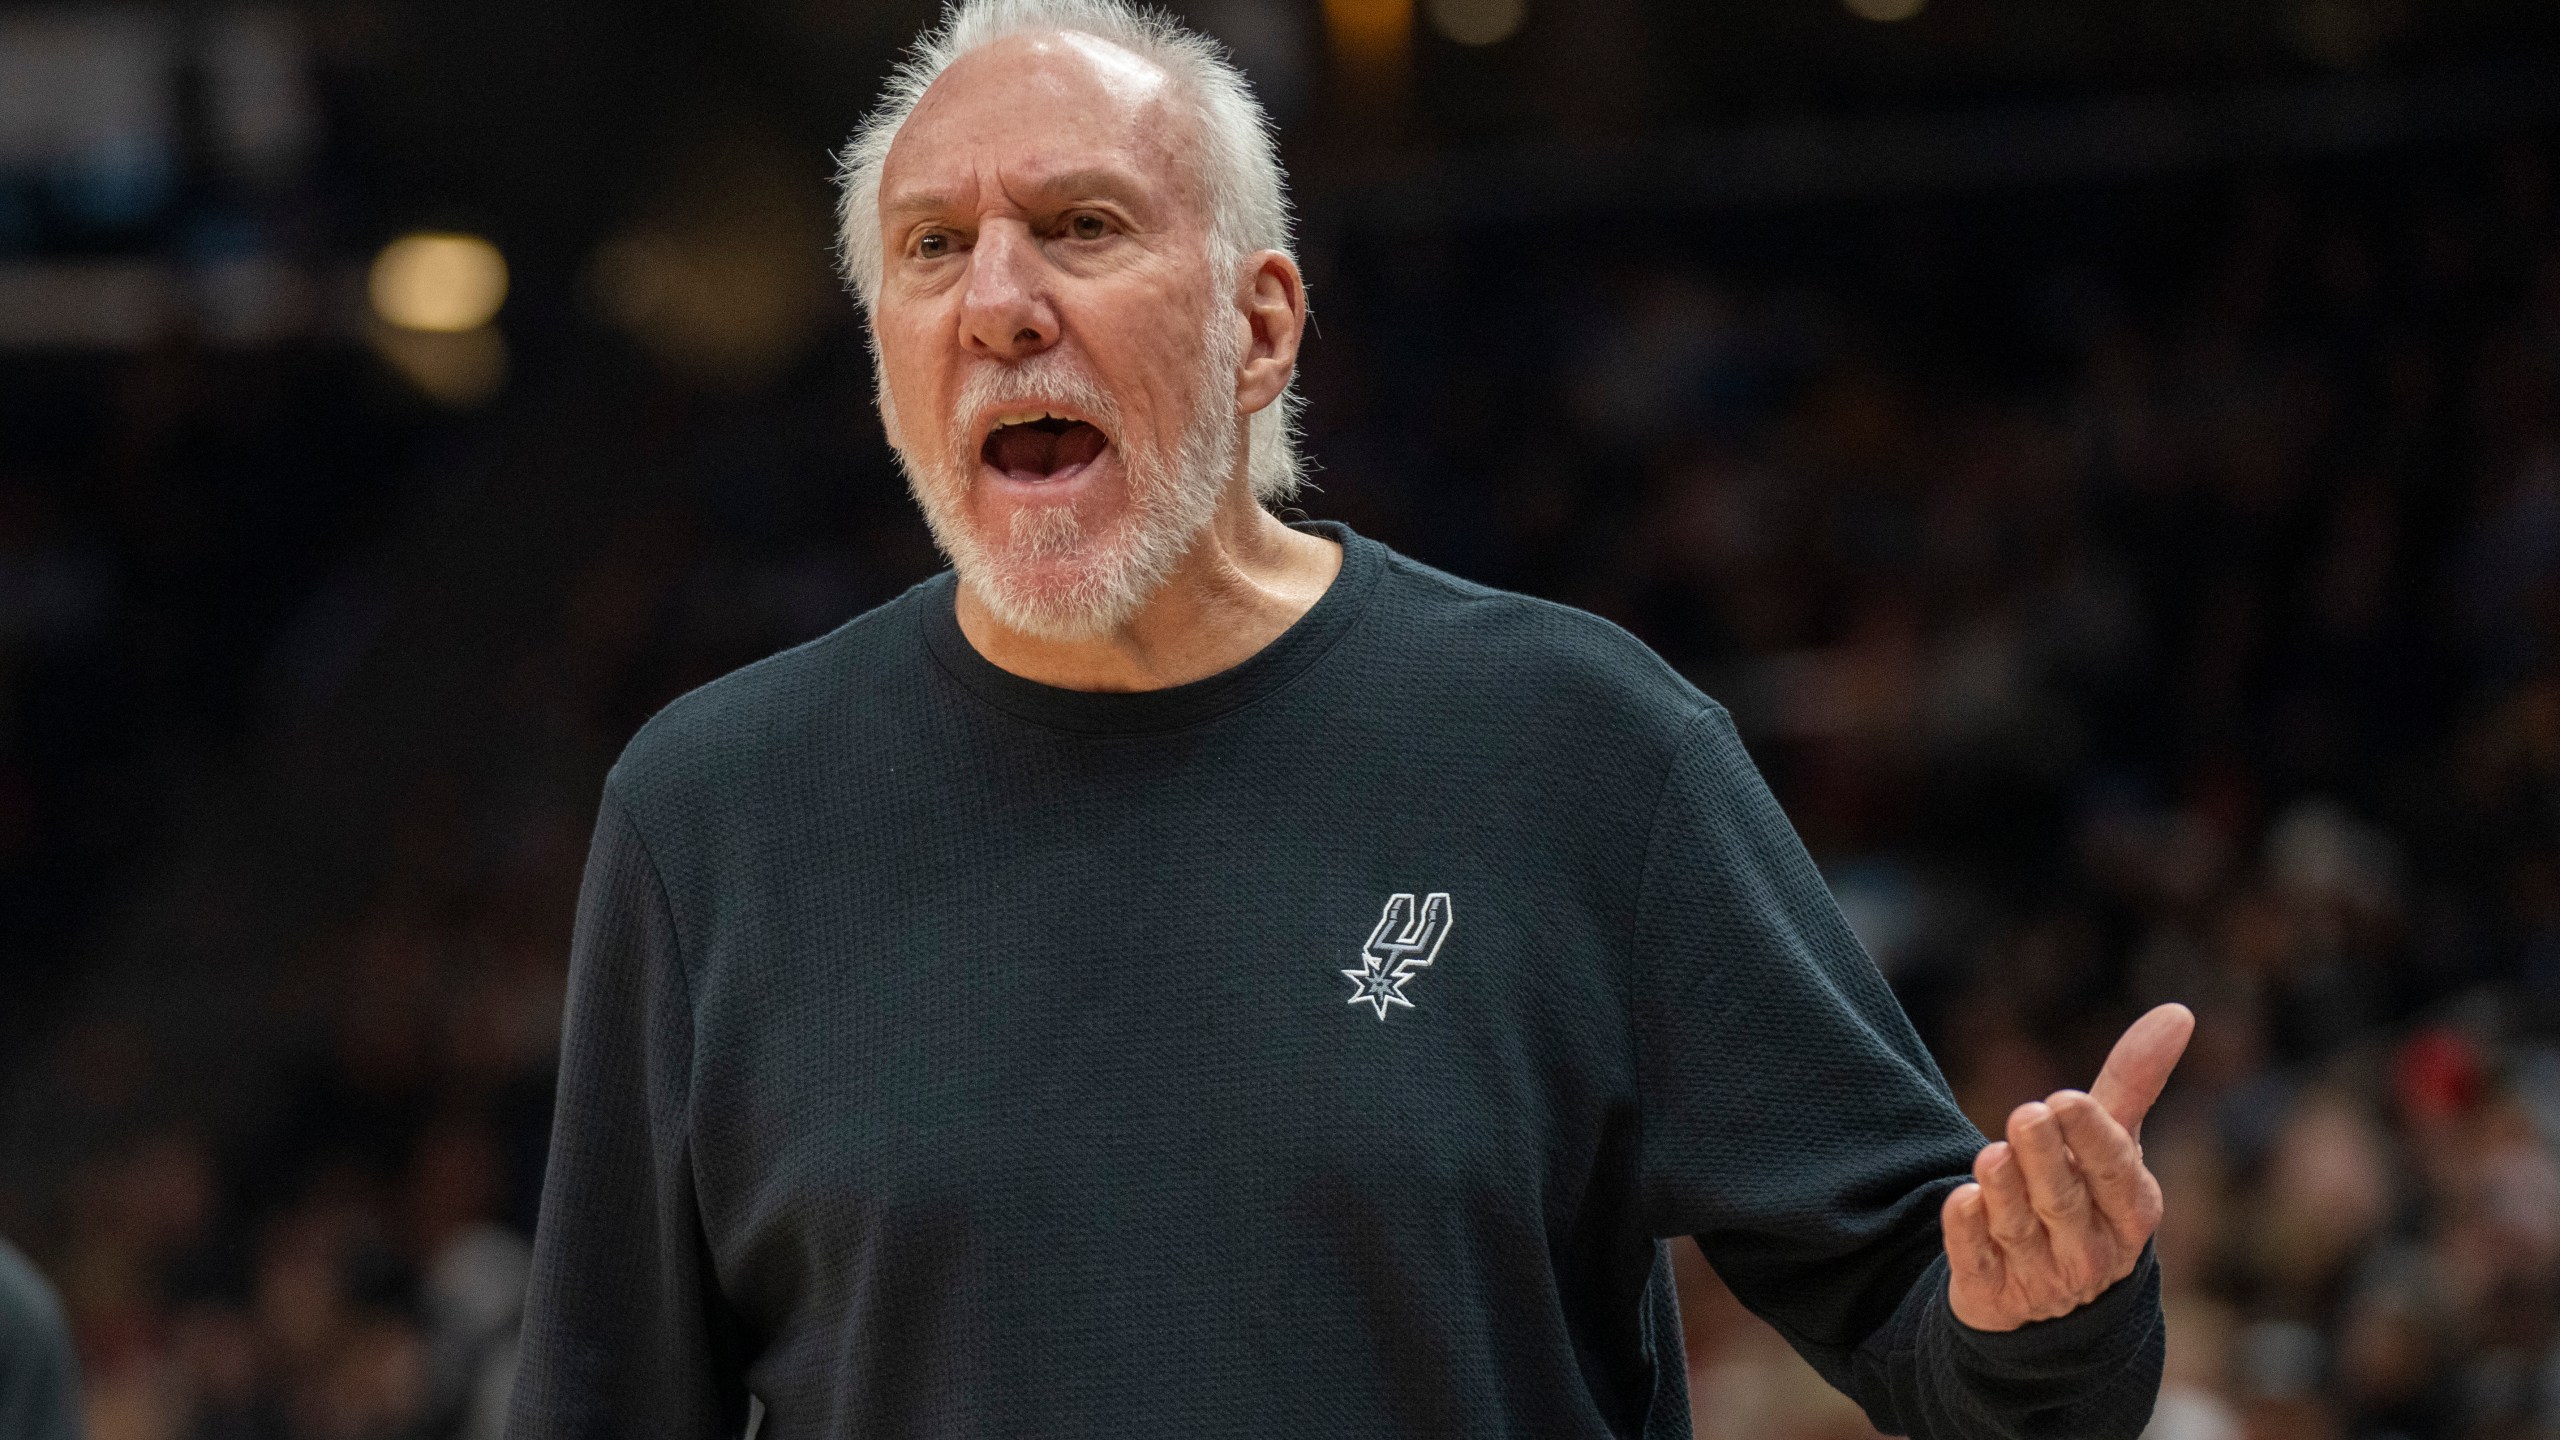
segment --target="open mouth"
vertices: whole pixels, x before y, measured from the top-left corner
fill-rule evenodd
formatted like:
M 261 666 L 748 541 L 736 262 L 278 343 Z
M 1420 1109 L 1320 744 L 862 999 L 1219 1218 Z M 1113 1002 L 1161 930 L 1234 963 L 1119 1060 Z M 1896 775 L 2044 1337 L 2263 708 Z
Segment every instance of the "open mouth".
M 1056 481 L 1075 474 L 1100 456 L 1109 443 L 1107 435 L 1089 423 L 1044 410 L 1001 416 L 983 444 L 981 456 L 986 463 L 1016 482 L 1033 483 Z

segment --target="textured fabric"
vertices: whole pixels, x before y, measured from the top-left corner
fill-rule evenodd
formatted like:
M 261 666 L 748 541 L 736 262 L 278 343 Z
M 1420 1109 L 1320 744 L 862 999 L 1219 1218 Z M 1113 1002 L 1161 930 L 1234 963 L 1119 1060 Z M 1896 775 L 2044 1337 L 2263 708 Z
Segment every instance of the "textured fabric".
M 0 1436 L 12 1440 L 78 1440 L 83 1432 L 77 1362 L 60 1307 L 49 1284 L 15 1249 L 0 1241 Z
M 2137 1433 L 2158 1383 L 2160 1320 L 2151 1266 L 2078 1315 L 2004 1336 L 1970 1333 L 1946 1309 L 1935 1210 L 1980 1145 L 1717 708 L 1621 631 L 1584 614 L 1455 581 L 1335 526 L 1342 575 L 1299 624 L 1234 671 L 1143 695 L 1061 692 L 997 670 L 960 636 L 947 573 L 820 639 L 691 693 L 646 726 L 608 780 L 578 922 L 555 1137 L 511 1430 L 515 1437 L 736 1435 L 754 1394 L 773 1440 L 858 1436 L 1682 1436 L 1690 1424 L 1664 1237 L 1695 1233 L 1736 1290 L 1886 1428 L 1937 1437 Z

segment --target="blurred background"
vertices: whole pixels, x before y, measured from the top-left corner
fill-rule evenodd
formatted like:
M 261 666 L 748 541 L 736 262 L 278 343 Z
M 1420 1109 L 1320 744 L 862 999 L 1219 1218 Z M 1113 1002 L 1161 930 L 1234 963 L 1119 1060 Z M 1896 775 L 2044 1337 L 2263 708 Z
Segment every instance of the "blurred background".
M 2147 1138 L 2171 1205 L 2162 1240 L 2173 1348 L 2154 1440 L 2560 1437 L 2560 8 L 2539 0 L 1197 0 L 1174 8 L 1233 46 L 1280 123 L 1320 332 L 1303 359 L 1316 487 L 1302 504 L 1467 577 L 1582 605 L 1626 624 L 1737 713 L 1757 757 L 1977 1120 L 2090 1074 L 2119 1025 L 2159 998 L 2195 1005 L 2200 1038 Z M 831 627 L 937 567 L 880 439 L 857 317 L 829 276 L 829 157 L 932 7 L 921 0 L 325 0 L 242 7 L 189 3 L 0 5 L 0 1223 L 58 1284 L 76 1328 L 98 1440 L 433 1440 L 494 1435 L 544 1156 L 568 923 L 601 774 L 637 723 L 682 689 Z M 1868 1434 L 1689 1254 L 1683 1298 L 1701 1436 L 1806 1440 Z

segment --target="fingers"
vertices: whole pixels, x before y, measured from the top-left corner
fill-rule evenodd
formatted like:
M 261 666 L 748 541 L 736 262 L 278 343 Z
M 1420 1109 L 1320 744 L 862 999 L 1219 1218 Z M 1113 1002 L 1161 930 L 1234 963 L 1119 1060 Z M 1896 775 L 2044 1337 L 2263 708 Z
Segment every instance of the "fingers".
M 1960 1288 L 1986 1295 L 1996 1295 L 2005 1284 L 2005 1269 L 2000 1249 L 1990 1233 L 1983 1189 L 1978 1183 L 1962 1185 L 1950 1192 L 1942 1207 L 1941 1224 L 1952 1276 Z
M 2072 1090 L 2017 1107 L 2008 1118 L 2005 1139 L 1982 1147 L 1973 1164 L 1974 1183 L 1957 1187 L 1942 1206 L 1941 1224 L 1950 1266 L 1950 1302 L 1967 1325 L 2000 1330 L 2067 1313 L 2129 1274 L 2160 1216 L 2160 1188 L 2142 1163 L 2140 1148 L 2129 1128 L 2097 1098 Z M 2107 1067 L 2123 1082 L 2117 1060 L 2135 1049 L 2132 1085 L 2149 1085 L 2140 1106 L 2147 1109 L 2185 1040 L 2192 1019 L 2180 1010 L 2155 1013 L 2136 1025 Z M 2139 1067 L 2155 1062 L 2158 1070 L 2146 1079 Z
M 2056 1107 L 2065 1097 L 2058 1093 L 2052 1102 L 2026 1104 L 2013 1111 L 2007 1128 L 2031 1200 L 2043 1224 L 2047 1246 L 2054 1264 L 2053 1281 L 2075 1297 L 2086 1292 L 2097 1279 L 2113 1272 L 2123 1248 L 2114 1215 L 2099 1208 L 2085 1179 L 2081 1162 L 2065 1145 L 2066 1137 Z M 2072 1092 L 2070 1109 L 2098 1110 L 2094 1102 Z
M 2006 1130 L 2032 1206 L 2050 1234 L 2057 1238 L 2085 1226 L 2092 1212 L 2089 1194 L 2067 1148 L 2062 1131 L 2050 1104 L 2032 1102 L 2013 1110 Z
M 1981 1190 L 1987 1231 L 2004 1253 L 2005 1263 L 2037 1273 L 2051 1268 L 2051 1255 L 2042 1220 L 2038 1217 L 2011 1144 L 1995 1141 L 1977 1154 L 1973 1176 Z
M 2089 1093 L 2124 1129 L 2138 1138 L 2142 1121 L 2158 1098 L 2193 1033 L 2195 1018 L 2185 1006 L 2171 1002 L 2155 1008 L 2136 1021 L 2116 1043 Z
M 1955 1187 L 1942 1206 L 1942 1227 L 1952 1254 L 1958 1255 L 1958 1268 L 1985 1277 L 1995 1276 L 2000 1267 L 1999 1251 L 1990 1233 L 1983 1189 L 1977 1182 Z
M 2121 1243 L 2139 1246 L 2157 1223 L 2157 1213 L 2146 1214 L 2147 1198 L 2141 1151 L 2129 1133 L 2095 1099 L 2077 1092 L 2062 1092 L 2048 1104 L 2072 1154 L 2090 1200 Z

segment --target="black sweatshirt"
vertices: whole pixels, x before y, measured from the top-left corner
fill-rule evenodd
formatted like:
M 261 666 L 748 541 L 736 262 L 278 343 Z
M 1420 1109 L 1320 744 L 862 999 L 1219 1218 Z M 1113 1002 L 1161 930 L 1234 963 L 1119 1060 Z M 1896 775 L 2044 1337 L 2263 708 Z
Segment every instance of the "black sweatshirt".
M 680 698 L 636 737 L 608 780 L 576 925 L 557 1120 L 510 1433 L 517 1438 L 735 1436 L 755 1395 L 769 1440 L 858 1436 L 1687 1436 L 1690 1416 L 1664 1237 L 1694 1235 L 1732 1289 L 1884 1428 L 1924 1436 L 2135 1436 L 2157 1390 L 2163 1339 L 2153 1262 L 2075 1315 L 2001 1335 L 1969 1331 L 1949 1311 L 1936 1212 L 1981 1145 L 1718 708 L 1622 631 L 1580 612 L 1463 583 L 1327 524 L 1346 551 L 1340 578 L 1296 626 L 1232 671 L 1153 693 L 1072 693 L 1013 677 L 976 654 L 957 627 L 948 572 L 833 632 Z

